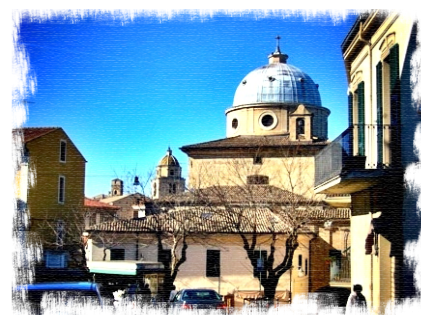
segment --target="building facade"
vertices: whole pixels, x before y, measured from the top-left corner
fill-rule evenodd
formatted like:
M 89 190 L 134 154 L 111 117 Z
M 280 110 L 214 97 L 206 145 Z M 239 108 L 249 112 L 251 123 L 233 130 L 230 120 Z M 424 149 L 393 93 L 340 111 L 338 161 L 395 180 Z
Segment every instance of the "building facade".
M 63 129 L 58 127 L 42 127 L 40 128 L 28 128 L 14 129 L 12 133 L 20 154 L 20 160 L 18 164 L 16 174 L 17 220 L 20 233 L 25 233 L 25 239 L 29 245 L 38 244 L 43 247 L 43 264 L 47 268 L 81 267 L 79 256 L 75 257 L 78 248 L 75 243 L 81 239 L 81 233 L 76 230 L 78 221 L 83 221 L 82 214 L 84 210 L 85 159 Z
M 406 262 L 405 251 L 408 245 L 417 241 L 421 225 L 416 194 L 405 181 L 405 168 L 418 165 L 419 160 L 413 147 L 416 132 L 421 122 L 421 104 L 413 99 L 413 61 L 417 45 L 417 24 L 411 17 L 393 12 L 388 13 L 376 11 L 360 16 L 342 44 L 342 49 L 349 86 L 348 94 L 349 128 L 335 140 L 316 157 L 316 171 L 315 192 L 329 194 L 351 194 L 352 284 L 361 284 L 371 313 L 383 314 L 387 305 L 393 306 L 406 297 L 419 297 L 415 280 L 415 262 Z

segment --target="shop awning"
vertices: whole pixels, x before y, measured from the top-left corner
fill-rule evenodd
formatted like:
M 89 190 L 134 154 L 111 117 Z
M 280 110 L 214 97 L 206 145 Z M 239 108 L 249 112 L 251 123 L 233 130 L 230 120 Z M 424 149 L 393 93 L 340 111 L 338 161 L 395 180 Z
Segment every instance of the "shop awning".
M 161 262 L 145 261 L 88 261 L 87 264 L 90 273 L 110 274 L 119 275 L 130 275 L 132 276 L 144 273 L 160 272 L 163 268 L 163 264 Z

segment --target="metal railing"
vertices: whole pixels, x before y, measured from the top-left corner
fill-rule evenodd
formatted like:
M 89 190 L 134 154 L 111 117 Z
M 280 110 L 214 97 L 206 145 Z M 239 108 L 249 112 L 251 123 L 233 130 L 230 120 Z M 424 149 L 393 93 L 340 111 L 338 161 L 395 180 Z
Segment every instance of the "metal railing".
M 320 185 L 331 179 L 348 171 L 361 170 L 366 168 L 366 157 L 368 156 L 375 161 L 368 161 L 368 168 L 389 167 L 398 154 L 397 150 L 398 146 L 397 138 L 398 134 L 396 126 L 387 125 L 361 124 L 354 124 L 347 129 L 332 142 L 315 156 L 315 186 Z M 395 156 L 391 155 L 394 150 Z
M 344 282 L 346 283 L 351 281 L 351 264 L 350 247 L 345 251 L 344 251 L 340 257 L 336 260 L 332 261 L 336 263 L 337 267 L 338 270 L 336 271 L 331 272 L 331 274 L 330 281 L 337 282 Z

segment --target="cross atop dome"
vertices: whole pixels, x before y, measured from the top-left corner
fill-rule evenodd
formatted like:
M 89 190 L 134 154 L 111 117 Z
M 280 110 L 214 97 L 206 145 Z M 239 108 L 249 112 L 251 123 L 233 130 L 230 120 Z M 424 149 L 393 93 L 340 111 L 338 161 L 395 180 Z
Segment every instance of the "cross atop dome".
M 278 35 L 276 38 L 277 42 L 276 45 L 277 43 L 276 47 L 276 51 L 274 52 L 278 53 L 281 53 L 279 46 L 279 40 L 282 38 Z
M 281 37 L 279 35 L 275 38 L 276 40 L 276 47 L 275 51 L 268 56 L 269 62 L 269 64 L 278 63 L 286 63 L 289 56 L 287 54 L 283 54 L 280 49 L 280 42 Z

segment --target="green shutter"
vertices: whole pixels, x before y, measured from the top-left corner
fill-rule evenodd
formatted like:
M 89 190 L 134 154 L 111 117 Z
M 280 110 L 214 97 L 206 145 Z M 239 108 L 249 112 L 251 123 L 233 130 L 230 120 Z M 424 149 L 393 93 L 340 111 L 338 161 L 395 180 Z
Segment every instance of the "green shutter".
M 376 88 L 377 96 L 376 94 L 377 106 L 377 166 L 381 165 L 383 161 L 383 99 L 382 68 L 382 62 L 379 62 L 376 67 Z
M 364 89 L 364 82 L 360 82 L 362 83 L 359 83 L 357 92 L 358 96 L 358 128 L 359 126 L 358 133 L 358 155 L 364 156 L 365 154 L 365 101 L 364 96 L 365 98 Z
M 400 91 L 399 68 L 399 47 L 397 43 L 390 50 L 389 58 L 390 76 L 390 104 L 391 130 L 391 164 L 398 165 L 402 162 L 400 157 L 401 153 L 400 123 Z

